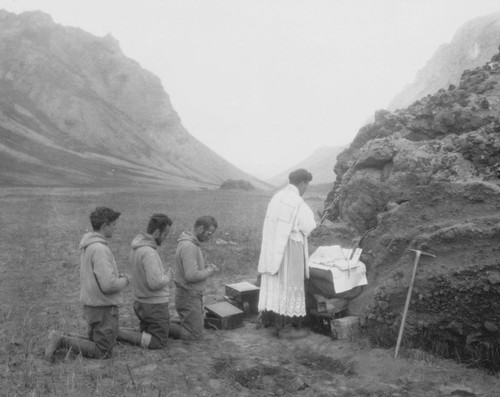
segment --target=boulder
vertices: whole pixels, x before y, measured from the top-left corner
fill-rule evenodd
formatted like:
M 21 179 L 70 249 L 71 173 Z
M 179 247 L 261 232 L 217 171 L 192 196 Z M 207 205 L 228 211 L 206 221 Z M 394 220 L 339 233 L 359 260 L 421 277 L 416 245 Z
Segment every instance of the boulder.
M 250 191 L 255 190 L 255 187 L 249 182 L 245 180 L 228 179 L 223 182 L 220 187 L 221 190 L 227 190 L 232 189 Z
M 422 257 L 419 264 L 406 330 L 409 336 L 416 335 L 424 329 L 426 333 L 463 347 L 474 343 L 500 348 L 500 286 L 499 282 L 500 198 L 500 69 L 493 60 L 481 67 L 464 72 L 459 85 L 423 98 L 406 108 L 393 112 L 377 111 L 373 122 L 361 128 L 351 145 L 338 156 L 335 168 L 336 181 L 325 203 L 327 219 L 362 236 L 362 260 L 367 266 L 369 285 L 366 292 L 351 304 L 351 313 L 374 322 L 380 322 L 398 329 L 414 262 L 414 253 L 408 252 L 408 248 L 422 249 L 435 254 L 436 258 Z M 333 238 L 330 244 L 341 243 Z

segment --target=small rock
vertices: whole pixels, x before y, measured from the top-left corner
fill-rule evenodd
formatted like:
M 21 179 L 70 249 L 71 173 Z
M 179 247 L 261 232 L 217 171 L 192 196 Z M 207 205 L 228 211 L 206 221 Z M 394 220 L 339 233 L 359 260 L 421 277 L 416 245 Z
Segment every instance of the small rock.
M 275 384 L 275 382 L 272 376 L 267 375 L 263 375 L 261 379 L 262 384 L 266 389 L 269 388 L 273 388 L 273 387 Z
M 460 396 L 465 397 L 467 396 L 472 397 L 476 396 L 476 395 L 470 387 L 466 387 L 461 385 L 453 384 L 449 385 L 444 385 L 439 388 L 440 395 L 443 396 Z
M 99 386 L 102 388 L 106 389 L 107 388 L 113 388 L 117 385 L 115 385 L 115 380 L 111 378 L 102 378 L 99 382 Z
M 141 386 L 144 387 L 152 387 L 152 386 L 154 383 L 154 379 L 143 379 L 145 380 L 141 380 Z
M 93 371 L 102 369 L 103 365 L 101 360 L 86 360 L 88 361 L 84 361 L 83 366 L 84 369 L 88 371 Z
M 463 335 L 463 325 L 461 322 L 454 320 L 455 321 L 451 321 L 446 327 L 446 328 L 456 332 L 457 334 L 462 335 Z
M 498 331 L 498 327 L 493 323 L 489 321 L 485 321 L 483 325 L 484 325 L 485 329 L 489 331 L 490 332 L 496 332 Z
M 388 204 L 387 202 L 387 211 L 391 211 L 395 209 L 399 208 L 399 204 L 396 203 L 392 201 L 391 200 Z
M 222 383 L 217 379 L 213 379 L 213 378 L 208 381 L 208 383 L 209 387 L 214 390 L 220 390 L 222 387 Z
M 323 221 L 322 225 L 328 228 L 332 228 L 334 227 L 334 223 L 330 221 L 327 219 L 323 220 Z
M 384 311 L 386 311 L 388 310 L 390 305 L 389 302 L 380 300 L 377 303 L 379 308 Z
M 296 377 L 290 381 L 290 386 L 292 390 L 302 390 L 307 387 L 307 385 L 300 377 Z
M 495 285 L 500 283 L 500 274 L 498 273 L 493 273 L 488 276 L 488 281 L 491 283 L 489 284 Z
M 149 364 L 144 366 L 143 366 L 132 369 L 133 374 L 138 374 L 143 375 L 148 374 L 153 372 L 157 369 L 157 365 L 155 364 Z

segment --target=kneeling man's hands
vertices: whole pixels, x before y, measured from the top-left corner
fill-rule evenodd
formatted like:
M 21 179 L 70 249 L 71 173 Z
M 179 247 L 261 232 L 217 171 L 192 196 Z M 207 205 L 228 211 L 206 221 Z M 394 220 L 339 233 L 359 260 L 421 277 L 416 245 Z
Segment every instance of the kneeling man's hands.
M 131 276 L 129 274 L 125 273 L 120 273 L 119 276 L 120 277 L 126 278 L 127 284 L 127 285 L 130 284 L 131 278 Z
M 207 265 L 208 267 L 212 269 L 213 273 L 219 272 L 220 271 L 219 267 L 218 267 L 215 265 L 211 263 Z

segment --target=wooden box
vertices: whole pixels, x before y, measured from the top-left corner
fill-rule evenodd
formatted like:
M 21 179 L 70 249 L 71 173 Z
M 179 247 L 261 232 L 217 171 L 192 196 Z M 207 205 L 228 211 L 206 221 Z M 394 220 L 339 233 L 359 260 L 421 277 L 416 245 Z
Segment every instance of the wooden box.
M 330 322 L 333 339 L 347 339 L 351 340 L 356 338 L 359 333 L 359 318 L 354 316 L 348 316 L 340 318 L 336 319 L 332 319 Z
M 205 306 L 206 312 L 204 323 L 205 328 L 213 328 L 223 330 L 227 330 L 237 328 L 243 325 L 244 312 L 243 311 L 227 302 L 221 302 Z
M 345 299 L 338 298 L 334 298 L 328 299 L 321 295 L 313 294 L 316 301 L 317 306 L 316 310 L 320 313 L 338 313 L 346 309 L 349 303 L 349 301 Z
M 260 288 L 254 285 L 247 282 L 241 282 L 239 283 L 229 284 L 225 285 L 225 292 L 227 297 L 232 300 L 238 302 L 238 306 L 243 310 L 248 311 L 252 313 L 258 313 L 258 304 L 259 294 Z

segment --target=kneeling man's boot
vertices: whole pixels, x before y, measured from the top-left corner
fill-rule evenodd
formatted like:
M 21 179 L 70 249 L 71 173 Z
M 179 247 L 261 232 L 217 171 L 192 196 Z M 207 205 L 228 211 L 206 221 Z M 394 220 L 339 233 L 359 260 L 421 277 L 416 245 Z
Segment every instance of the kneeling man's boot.
M 85 357 L 90 358 L 103 358 L 101 351 L 97 347 L 97 346 L 94 342 L 84 338 L 77 337 L 63 336 L 61 343 L 62 346 L 75 352 L 80 354 Z
M 181 335 L 182 327 L 179 323 L 174 322 L 170 322 L 169 329 L 169 337 L 173 339 L 181 339 Z
M 94 342 L 89 340 L 84 337 L 74 336 L 67 336 L 64 334 L 54 330 L 49 332 L 48 338 L 49 340 L 45 350 L 45 358 L 50 361 L 54 361 L 54 353 L 61 348 L 70 348 L 77 353 L 79 353 L 86 357 L 93 358 L 99 358 L 99 352 Z
M 120 328 L 118 336 L 118 340 L 126 342 L 136 346 L 141 346 L 147 349 L 151 341 L 151 335 L 145 332 L 138 332 L 127 329 Z
M 45 349 L 45 351 L 44 355 L 46 360 L 53 361 L 54 359 L 54 353 L 60 348 L 62 344 L 63 334 L 55 330 L 51 330 L 48 335 L 48 343 Z

